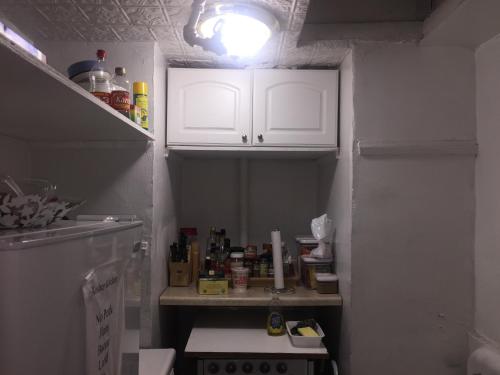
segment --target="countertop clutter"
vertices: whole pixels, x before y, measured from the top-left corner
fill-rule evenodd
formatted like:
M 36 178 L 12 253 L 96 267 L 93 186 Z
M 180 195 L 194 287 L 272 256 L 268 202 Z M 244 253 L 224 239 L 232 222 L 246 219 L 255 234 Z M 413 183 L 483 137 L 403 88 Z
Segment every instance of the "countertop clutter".
M 78 142 L 97 141 L 145 141 L 154 140 L 154 135 L 130 120 L 48 65 L 40 61 L 0 34 L 0 59 L 6 68 L 0 71 L 0 79 L 3 89 L 10 94 L 4 96 L 3 101 L 4 107 L 10 109 L 3 114 L 3 120 L 0 124 L 2 134 L 23 140 L 36 141 Z M 47 110 L 54 107 L 54 98 L 57 98 L 57 110 Z M 30 103 L 30 110 L 26 110 L 26 103 Z
M 276 285 L 275 269 L 283 275 L 277 302 L 281 306 L 342 306 L 342 299 L 338 292 L 338 278 L 332 273 L 334 265 L 333 258 L 320 260 L 315 260 L 309 256 L 310 251 L 317 246 L 317 242 L 310 238 L 305 241 L 303 236 L 297 237 L 297 247 L 296 252 L 289 250 L 283 241 L 274 239 L 274 244 L 264 243 L 261 250 L 255 245 L 249 245 L 245 247 L 233 246 L 225 230 L 211 227 L 204 254 L 201 254 L 196 228 L 181 228 L 178 241 L 170 245 L 170 256 L 168 264 L 170 285 L 160 296 L 160 304 L 166 306 L 269 306 L 273 300 L 272 288 Z M 316 281 L 318 275 L 329 275 L 323 283 Z M 272 250 L 281 247 L 278 252 Z M 324 287 L 325 282 L 329 287 Z
M 316 346 L 303 347 L 294 345 L 287 334 L 276 336 L 269 336 L 262 326 L 262 321 L 265 315 L 250 311 L 241 312 L 236 320 L 233 311 L 219 311 L 215 312 L 207 311 L 196 320 L 185 348 L 186 357 L 203 358 L 258 358 L 262 359 L 277 358 L 284 359 L 288 358 L 299 359 L 328 359 L 328 352 L 321 339 Z M 212 339 L 217 336 L 217 340 Z
M 96 53 L 97 60 L 86 60 L 75 62 L 67 68 L 68 78 L 83 88 L 121 114 L 146 130 L 149 128 L 148 113 L 148 87 L 146 82 L 139 81 L 133 83 L 133 102 L 130 93 L 132 87 L 127 76 L 127 71 L 125 67 L 121 66 L 114 68 L 114 75 L 106 62 L 107 55 L 106 51 L 102 49 L 98 49 Z

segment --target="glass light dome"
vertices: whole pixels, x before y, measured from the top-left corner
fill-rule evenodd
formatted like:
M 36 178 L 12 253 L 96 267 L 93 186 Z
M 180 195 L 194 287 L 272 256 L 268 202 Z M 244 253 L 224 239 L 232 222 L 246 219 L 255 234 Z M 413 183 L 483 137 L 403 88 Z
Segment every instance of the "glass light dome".
M 260 8 L 248 5 L 235 5 L 217 4 L 202 15 L 198 27 L 198 32 L 202 38 L 211 38 L 217 30 L 221 35 L 221 41 L 227 51 L 227 55 L 237 57 L 251 57 L 257 54 L 260 49 L 264 46 L 278 28 L 277 20 L 269 13 Z

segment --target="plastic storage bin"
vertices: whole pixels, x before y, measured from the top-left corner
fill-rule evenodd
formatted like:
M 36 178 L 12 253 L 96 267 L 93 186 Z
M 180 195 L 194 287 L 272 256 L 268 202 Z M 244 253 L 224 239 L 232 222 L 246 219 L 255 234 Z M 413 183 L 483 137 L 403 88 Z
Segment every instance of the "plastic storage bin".
M 322 339 L 326 336 L 318 323 L 317 327 L 317 330 L 316 330 L 319 335 L 318 337 L 314 337 L 298 336 L 292 335 L 291 329 L 296 326 L 299 321 L 287 321 L 286 326 L 287 332 L 293 346 L 300 347 L 307 347 L 314 348 L 322 346 Z

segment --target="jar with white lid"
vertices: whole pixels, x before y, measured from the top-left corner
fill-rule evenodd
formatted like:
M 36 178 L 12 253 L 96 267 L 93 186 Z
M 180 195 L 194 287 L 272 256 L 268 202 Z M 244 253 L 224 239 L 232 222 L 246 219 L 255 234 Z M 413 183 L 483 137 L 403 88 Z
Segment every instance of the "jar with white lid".
M 242 252 L 232 252 L 230 255 L 230 263 L 231 269 L 234 268 L 243 267 L 244 265 L 244 253 Z

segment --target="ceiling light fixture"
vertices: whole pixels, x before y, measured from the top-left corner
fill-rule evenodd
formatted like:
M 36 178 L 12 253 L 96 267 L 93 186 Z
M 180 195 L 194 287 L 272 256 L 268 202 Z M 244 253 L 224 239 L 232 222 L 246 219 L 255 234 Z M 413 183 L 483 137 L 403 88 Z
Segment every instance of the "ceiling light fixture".
M 193 11 L 190 20 L 184 29 L 185 40 L 191 45 L 198 45 L 205 49 L 216 53 L 220 55 L 224 54 L 234 57 L 252 57 L 264 46 L 271 37 L 273 33 L 279 30 L 279 23 L 272 14 L 261 8 L 248 4 L 234 3 L 236 4 L 218 3 L 211 6 L 208 10 L 204 11 L 205 1 L 194 0 L 193 5 Z

